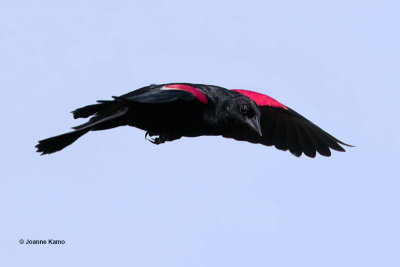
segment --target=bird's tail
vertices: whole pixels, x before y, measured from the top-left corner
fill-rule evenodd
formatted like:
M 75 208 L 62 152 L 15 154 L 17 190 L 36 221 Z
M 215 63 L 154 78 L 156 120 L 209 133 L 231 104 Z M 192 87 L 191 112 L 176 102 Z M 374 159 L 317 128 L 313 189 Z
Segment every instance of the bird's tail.
M 79 138 L 88 132 L 92 130 L 101 130 L 108 129 L 123 125 L 118 119 L 119 119 L 128 112 L 128 107 L 125 107 L 118 110 L 110 112 L 110 114 L 106 114 L 96 115 L 89 120 L 89 122 L 83 124 L 72 128 L 76 130 L 67 133 L 52 137 L 39 141 L 36 147 L 38 152 L 42 154 L 48 154 L 56 152 L 62 149 L 76 141 Z
M 79 138 L 91 130 L 87 128 L 81 130 L 77 130 L 56 136 L 39 141 L 37 145 L 36 144 L 37 152 L 41 153 L 41 155 L 53 153 L 63 149 L 64 148 L 69 145 L 76 141 Z

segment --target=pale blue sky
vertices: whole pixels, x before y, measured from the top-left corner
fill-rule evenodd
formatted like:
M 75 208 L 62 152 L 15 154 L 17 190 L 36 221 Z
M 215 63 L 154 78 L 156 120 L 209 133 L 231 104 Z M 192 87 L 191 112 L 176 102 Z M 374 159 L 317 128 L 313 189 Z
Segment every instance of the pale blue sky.
M 399 1 L 371 1 L 362 1 L 124 1 L 3 1 L 0 8 L 0 72 L 2 128 L 1 134 L 0 203 L 1 220 L 0 241 L 0 266 L 82 266 L 230 266 L 303 266 L 312 267 L 363 266 L 400 266 L 400 239 L 399 122 L 398 115 L 400 58 L 399 17 Z M 289 153 L 267 147 L 215 137 L 188 138 L 158 146 L 144 140 L 144 131 L 127 127 L 88 134 L 66 149 L 53 155 L 39 157 L 34 148 L 37 140 L 68 131 L 70 127 L 83 122 L 74 120 L 69 112 L 79 107 L 153 83 L 188 82 L 214 84 L 230 88 L 243 88 L 268 94 L 302 114 L 338 138 L 357 146 L 344 153 L 334 153 L 331 158 L 296 158 Z M 20 239 L 65 239 L 64 246 L 19 245 Z

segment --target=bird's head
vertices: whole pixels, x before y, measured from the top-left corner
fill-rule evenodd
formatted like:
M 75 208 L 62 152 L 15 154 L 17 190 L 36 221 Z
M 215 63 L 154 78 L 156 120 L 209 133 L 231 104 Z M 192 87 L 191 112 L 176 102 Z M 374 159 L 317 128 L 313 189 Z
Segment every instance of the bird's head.
M 236 95 L 230 99 L 227 103 L 225 107 L 226 111 L 226 118 L 228 123 L 236 128 L 241 127 L 246 127 L 258 135 L 262 137 L 262 132 L 261 128 L 260 121 L 261 116 L 259 108 L 255 102 L 246 96 L 240 95 Z

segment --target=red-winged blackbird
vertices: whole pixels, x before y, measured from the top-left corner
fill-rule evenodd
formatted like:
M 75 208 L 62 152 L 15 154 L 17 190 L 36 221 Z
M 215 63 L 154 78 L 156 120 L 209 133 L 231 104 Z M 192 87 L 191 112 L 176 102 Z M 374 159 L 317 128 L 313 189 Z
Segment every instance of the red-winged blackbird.
M 222 87 L 210 85 L 183 83 L 173 83 L 169 84 L 152 85 L 141 88 L 108 101 L 101 100 L 96 104 L 83 107 L 72 112 L 75 119 L 92 116 L 88 122 L 78 126 L 73 127 L 74 131 L 39 141 L 36 151 L 44 154 L 48 154 L 58 151 L 71 144 L 83 135 L 90 131 L 104 130 L 125 125 L 133 126 L 146 131 L 145 137 L 155 145 L 185 137 L 193 137 L 205 135 L 217 135 L 238 140 L 270 146 L 274 145 L 279 150 L 289 150 L 294 156 L 299 156 L 303 153 L 309 157 L 315 157 L 316 152 L 324 156 L 331 156 L 330 148 L 339 151 L 345 151 L 341 145 L 351 146 L 338 140 L 293 110 L 270 97 L 256 92 L 241 89 L 229 90 Z

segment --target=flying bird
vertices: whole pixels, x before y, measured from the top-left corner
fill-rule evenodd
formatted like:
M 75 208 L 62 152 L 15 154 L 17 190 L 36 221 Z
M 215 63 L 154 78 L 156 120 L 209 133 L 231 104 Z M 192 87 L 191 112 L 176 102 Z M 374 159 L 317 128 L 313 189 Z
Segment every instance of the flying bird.
M 317 152 L 323 156 L 329 157 L 332 149 L 338 151 L 345 151 L 341 145 L 349 146 L 326 132 L 298 113 L 269 96 L 260 93 L 242 89 L 229 90 L 219 86 L 187 83 L 171 83 L 146 86 L 118 97 L 114 96 L 112 100 L 100 100 L 95 104 L 76 109 L 72 111 L 74 119 L 91 117 L 86 123 L 72 128 L 73 131 L 39 141 L 35 148 L 42 154 L 49 154 L 61 150 L 74 142 L 79 138 L 90 131 L 107 130 L 115 127 L 128 125 L 144 130 L 146 139 L 157 145 L 184 137 L 211 136 L 222 136 L 227 138 L 275 147 L 280 150 L 288 150 L 294 155 L 298 157 L 303 153 L 309 157 L 315 157 Z

